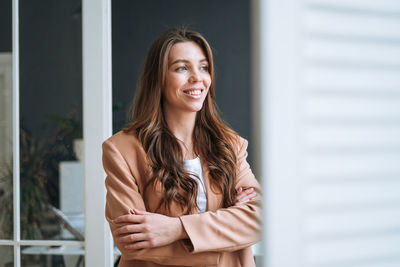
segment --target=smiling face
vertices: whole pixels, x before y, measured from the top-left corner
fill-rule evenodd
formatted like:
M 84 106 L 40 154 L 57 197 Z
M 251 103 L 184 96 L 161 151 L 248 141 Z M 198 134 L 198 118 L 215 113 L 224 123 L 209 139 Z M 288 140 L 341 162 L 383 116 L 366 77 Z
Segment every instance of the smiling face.
M 168 68 L 165 77 L 165 85 L 163 89 L 163 108 L 169 112 L 196 112 L 200 110 L 207 95 L 211 82 L 211 76 L 209 72 L 209 64 L 205 54 L 200 46 L 194 42 L 180 42 L 172 46 L 168 58 Z

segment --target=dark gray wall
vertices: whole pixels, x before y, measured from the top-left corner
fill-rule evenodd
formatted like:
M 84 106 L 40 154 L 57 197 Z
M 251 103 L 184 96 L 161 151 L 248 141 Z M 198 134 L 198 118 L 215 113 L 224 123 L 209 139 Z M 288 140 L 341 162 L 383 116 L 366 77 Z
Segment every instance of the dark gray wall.
M 37 137 L 46 138 L 51 129 L 52 121 L 48 119 L 49 115 L 65 116 L 72 109 L 77 107 L 78 113 L 77 119 L 81 120 L 82 92 L 82 76 L 81 21 L 80 0 L 57 1 L 49 0 L 31 0 L 29 1 L 21 1 L 20 6 L 20 101 L 21 123 Z
M 12 0 L 1 0 L 0 3 L 0 52 L 11 52 L 12 50 Z
M 31 0 L 27 1 L 20 1 L 20 44 L 20 125 L 29 132 L 37 142 L 42 142 L 46 149 L 42 156 L 43 170 L 46 174 L 47 181 L 46 186 L 49 195 L 49 202 L 57 207 L 59 203 L 58 165 L 59 161 L 75 159 L 72 153 L 72 135 L 66 135 L 62 133 L 55 134 L 61 123 L 60 119 L 56 121 L 49 118 L 53 116 L 66 117 L 72 110 L 76 108 L 76 121 L 82 121 L 82 73 L 81 0 L 73 0 L 55 1 L 51 0 Z M 24 154 L 22 153 L 21 168 L 24 168 Z
M 201 32 L 207 39 L 214 50 L 216 70 L 216 86 L 217 102 L 223 117 L 234 129 L 247 139 L 251 139 L 250 78 L 250 33 L 249 0 L 193 0 L 189 1 L 177 0 L 172 1 L 158 0 L 113 0 L 112 5 L 113 65 L 113 103 L 123 103 L 125 108 L 129 105 L 135 90 L 136 82 L 147 51 L 154 39 L 163 31 L 169 27 L 186 25 L 190 28 Z M 115 131 L 119 130 L 126 117 L 126 111 L 114 112 Z
M 57 1 L 45 0 L 32 0 L 28 1 L 20 1 L 20 36 L 20 114 L 21 126 L 25 128 L 38 139 L 46 139 L 56 124 L 48 119 L 49 115 L 65 116 L 70 110 L 76 107 L 78 120 L 81 120 L 82 90 L 81 16 L 80 5 L 80 0 Z M 12 0 L 5 0 L 0 2 L 0 29 L 1 35 L 0 52 L 12 52 Z

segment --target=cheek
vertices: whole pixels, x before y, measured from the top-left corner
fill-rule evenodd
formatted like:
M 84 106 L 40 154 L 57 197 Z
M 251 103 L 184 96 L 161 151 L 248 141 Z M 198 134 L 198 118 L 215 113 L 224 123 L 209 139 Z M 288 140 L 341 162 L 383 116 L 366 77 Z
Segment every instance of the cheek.
M 163 90 L 164 93 L 167 94 L 171 94 L 175 91 L 176 85 L 176 79 L 173 79 L 173 77 L 168 78 L 170 79 L 166 79 L 165 86 Z
M 164 100 L 170 103 L 175 102 L 176 96 L 175 92 L 172 91 L 171 88 L 165 88 L 164 93 Z
M 170 84 L 166 82 L 165 86 L 162 90 L 162 94 L 163 100 L 164 101 L 170 102 L 172 97 L 170 96 L 172 95 L 171 90 L 171 86 Z
M 211 77 L 209 74 L 206 79 L 205 78 L 207 85 L 207 90 L 210 86 L 211 84 Z
M 170 103 L 176 102 L 176 98 L 177 100 L 179 97 L 179 86 L 176 82 L 176 80 L 171 79 L 168 81 L 166 81 L 165 86 L 162 90 L 164 101 L 166 101 Z
M 171 91 L 175 91 L 179 90 L 186 81 L 184 76 L 182 75 L 171 75 L 166 81 L 166 87 Z

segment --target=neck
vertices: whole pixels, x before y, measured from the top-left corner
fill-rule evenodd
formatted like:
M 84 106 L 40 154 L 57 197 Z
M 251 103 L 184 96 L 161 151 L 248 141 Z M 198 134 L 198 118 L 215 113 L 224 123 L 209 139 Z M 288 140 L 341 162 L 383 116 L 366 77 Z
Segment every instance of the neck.
M 181 141 L 182 149 L 184 152 L 184 159 L 189 159 L 194 156 L 193 149 L 193 133 L 195 124 L 196 116 L 196 112 L 173 112 L 166 109 L 164 112 L 165 119 L 167 123 L 169 129 L 174 135 L 177 139 Z

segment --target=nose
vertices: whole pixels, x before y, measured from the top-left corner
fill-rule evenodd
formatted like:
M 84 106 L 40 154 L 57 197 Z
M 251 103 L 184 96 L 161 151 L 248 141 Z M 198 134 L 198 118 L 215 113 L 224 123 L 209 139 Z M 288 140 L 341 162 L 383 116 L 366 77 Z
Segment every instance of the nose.
M 199 71 L 195 70 L 193 70 L 190 74 L 189 80 L 191 83 L 200 81 L 201 79 L 201 73 L 200 75 Z

